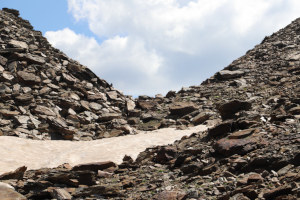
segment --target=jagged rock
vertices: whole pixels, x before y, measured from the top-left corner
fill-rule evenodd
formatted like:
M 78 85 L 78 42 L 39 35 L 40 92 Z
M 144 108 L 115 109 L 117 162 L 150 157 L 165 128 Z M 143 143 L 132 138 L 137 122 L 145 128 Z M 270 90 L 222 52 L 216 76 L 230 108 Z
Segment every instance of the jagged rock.
M 38 133 L 40 139 L 61 139 L 76 140 L 87 139 L 82 132 L 86 132 L 85 124 L 105 123 L 102 128 L 106 133 L 106 137 L 110 137 L 109 133 L 112 133 L 113 128 L 107 122 L 113 119 L 118 118 L 127 119 L 127 113 L 125 113 L 126 102 L 133 100 L 120 92 L 112 88 L 106 81 L 99 78 L 91 71 L 86 67 L 71 59 L 58 50 L 52 47 L 39 31 L 35 31 L 27 20 L 20 18 L 17 10 L 9 9 L 0 10 L 0 34 L 3 36 L 0 41 L 1 45 L 0 50 L 0 78 L 1 82 L 0 87 L 1 103 L 7 107 L 1 106 L 1 109 L 10 110 L 17 110 L 23 115 L 27 115 L 31 114 L 40 121 L 40 126 L 45 127 L 48 123 L 51 128 L 43 128 L 39 127 Z M 55 122 L 48 121 L 47 116 L 57 117 L 63 121 L 67 121 L 66 119 L 69 114 L 78 116 L 80 122 L 76 123 L 71 123 L 66 127 L 55 130 Z M 4 127 L 0 127 L 0 130 L 5 129 L 4 135 L 11 135 L 16 126 L 12 123 Z M 31 129 L 38 126 L 30 121 L 27 125 L 15 118 L 18 125 Z M 24 130 L 22 137 L 32 138 L 32 134 Z M 6 112 L 2 115 L 13 115 Z M 87 117 L 85 111 L 90 111 Z M 92 137 L 89 139 L 97 139 L 97 137 Z M 22 136 L 19 133 L 15 136 Z
M 120 114 L 116 113 L 105 113 L 100 116 L 98 116 L 98 119 L 101 121 L 109 121 L 115 119 L 117 119 L 121 117 Z
M 238 131 L 233 133 L 228 136 L 229 139 L 239 139 L 244 138 L 249 136 L 255 132 L 259 131 L 256 129 L 245 129 L 247 130 Z
M 0 115 L 1 114 L 4 116 L 10 117 L 15 116 L 20 114 L 20 112 L 16 111 L 10 111 L 5 109 L 1 109 L 0 111 Z
M 53 112 L 53 110 L 47 107 L 38 105 L 33 111 L 38 114 L 40 114 L 50 116 L 56 116 L 55 112 Z
M 243 110 L 249 110 L 251 107 L 251 103 L 244 101 L 235 100 L 228 102 L 221 105 L 218 109 L 223 119 L 226 119 L 233 118 L 235 113 L 236 113 Z
M 22 179 L 24 174 L 27 169 L 27 167 L 24 166 L 17 168 L 15 171 L 6 173 L 0 175 L 0 180 L 15 179 Z
M 170 111 L 171 115 L 175 115 L 182 116 L 190 113 L 196 110 L 197 108 L 195 104 L 191 102 L 176 102 L 171 106 L 170 107 Z
M 232 129 L 232 123 L 234 122 L 230 121 L 226 121 L 222 122 L 223 123 L 217 125 L 212 128 L 211 127 L 208 131 L 208 137 L 218 137 L 227 135 Z
M 140 100 L 137 102 L 137 106 L 141 108 L 143 110 L 154 110 L 156 108 L 157 104 L 155 101 L 148 101 Z
M 17 48 L 28 49 L 28 46 L 25 42 L 21 41 L 11 40 L 7 43 L 10 45 Z
M 71 197 L 70 193 L 63 189 L 54 189 L 50 192 L 52 197 L 58 200 L 70 200 L 72 199 L 72 195 Z
M 300 113 L 300 106 L 299 106 L 292 108 L 288 111 L 294 115 L 299 115 Z
M 160 193 L 156 196 L 156 198 L 154 199 L 161 200 L 180 200 L 185 199 L 186 195 L 186 193 L 179 191 L 164 191 Z
M 166 163 L 171 160 L 175 158 L 176 154 L 176 149 L 171 147 L 162 147 L 158 150 L 157 155 L 155 158 L 155 161 L 162 164 Z
M 74 171 L 89 170 L 97 172 L 99 170 L 106 170 L 110 168 L 115 168 L 117 166 L 114 162 L 108 161 L 104 162 L 100 162 L 90 163 L 78 165 L 73 167 L 72 170 Z
M 291 186 L 287 185 L 286 185 L 279 187 L 275 189 L 267 191 L 264 193 L 263 197 L 267 200 L 275 199 L 277 197 L 282 195 L 286 195 L 291 193 L 291 188 L 292 190 Z
M 20 15 L 19 11 L 15 9 L 3 8 L 2 10 L 8 13 L 10 13 L 14 15 L 16 17 L 18 17 Z
M 255 145 L 257 144 L 257 139 L 255 138 L 234 139 L 228 139 L 224 138 L 217 141 L 214 147 L 217 152 L 221 154 L 226 156 L 236 154 L 243 155 L 255 149 Z
M 223 70 L 217 73 L 217 77 L 222 80 L 232 79 L 234 78 L 238 78 L 244 75 L 246 73 L 244 72 L 239 70 L 233 71 L 225 70 Z
M 211 114 L 209 113 L 199 113 L 198 115 L 193 118 L 192 122 L 196 125 L 204 123 L 204 122 L 210 118 Z
M 20 72 L 17 72 L 19 78 L 21 78 L 21 80 L 29 84 L 39 84 L 41 81 L 40 77 L 39 77 L 32 73 L 28 73 L 23 71 L 18 71 Z
M 27 200 L 27 198 L 19 193 L 15 191 L 12 189 L 8 188 L 4 188 L 0 186 L 0 199 L 5 200 Z

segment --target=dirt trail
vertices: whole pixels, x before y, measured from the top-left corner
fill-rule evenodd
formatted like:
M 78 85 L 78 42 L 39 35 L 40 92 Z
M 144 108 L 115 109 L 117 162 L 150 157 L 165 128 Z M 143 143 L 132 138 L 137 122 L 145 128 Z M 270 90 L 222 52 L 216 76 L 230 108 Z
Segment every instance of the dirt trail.
M 15 137 L 3 136 L 0 137 L 0 173 L 11 171 L 19 167 L 24 165 L 28 167 L 28 169 L 37 169 L 45 167 L 55 167 L 64 163 L 69 163 L 73 166 L 79 164 L 91 162 L 104 161 L 110 160 L 119 164 L 122 160 L 125 154 L 131 156 L 134 160 L 139 153 L 143 151 L 147 148 L 156 145 L 165 145 L 170 144 L 186 135 L 190 135 L 193 133 L 206 130 L 207 128 L 204 124 L 184 130 L 176 130 L 173 128 L 167 128 L 146 132 L 141 132 L 136 135 L 132 135 L 89 141 L 49 141 L 29 140 Z

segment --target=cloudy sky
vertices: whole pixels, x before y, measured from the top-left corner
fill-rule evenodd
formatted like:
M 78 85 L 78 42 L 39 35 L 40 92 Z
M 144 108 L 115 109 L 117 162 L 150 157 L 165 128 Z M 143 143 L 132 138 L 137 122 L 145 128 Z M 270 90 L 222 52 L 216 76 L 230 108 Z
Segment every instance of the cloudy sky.
M 300 16 L 300 0 L 160 0 L 41 0 L 0 0 L 0 6 L 19 9 L 23 18 L 29 19 L 35 28 L 42 31 L 52 45 L 64 51 L 67 55 L 92 69 L 98 76 L 105 79 L 126 94 L 135 96 L 145 94 L 152 96 L 159 93 L 165 94 L 168 90 L 178 90 L 183 86 L 197 85 L 228 65 L 235 59 L 245 54 L 245 52 L 261 42 L 265 36 L 273 33 L 287 25 L 293 20 Z

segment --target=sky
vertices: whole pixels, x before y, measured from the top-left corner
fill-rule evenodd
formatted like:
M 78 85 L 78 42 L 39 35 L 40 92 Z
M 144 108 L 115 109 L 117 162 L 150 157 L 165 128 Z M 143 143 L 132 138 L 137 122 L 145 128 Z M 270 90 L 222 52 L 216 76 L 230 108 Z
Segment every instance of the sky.
M 124 92 L 124 94 L 133 96 L 144 95 L 166 94 L 169 90 L 179 90 L 183 87 L 199 84 L 244 54 L 262 41 L 264 37 L 273 33 L 284 27 L 300 16 L 300 0 L 294 0 L 155 0 L 25 0 L 0 0 L 0 7 L 5 7 L 18 9 L 22 17 L 30 21 L 36 30 L 40 30 L 53 46 L 60 49 L 70 57 L 89 67 L 100 77 L 113 84 L 114 87 Z

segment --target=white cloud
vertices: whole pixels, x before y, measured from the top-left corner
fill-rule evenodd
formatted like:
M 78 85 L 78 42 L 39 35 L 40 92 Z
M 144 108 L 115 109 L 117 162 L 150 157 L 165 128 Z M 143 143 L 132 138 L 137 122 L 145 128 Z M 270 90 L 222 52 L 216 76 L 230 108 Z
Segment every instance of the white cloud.
M 102 78 L 114 83 L 115 87 L 122 90 L 127 94 L 147 94 L 164 93 L 172 89 L 177 89 L 181 86 L 187 86 L 193 84 L 198 84 L 226 65 L 262 40 L 264 36 L 268 35 L 287 24 L 297 17 L 300 12 L 300 0 L 221 0 L 216 1 L 206 0 L 116 0 L 68 0 L 69 10 L 76 20 L 82 20 L 88 23 L 91 31 L 100 39 L 107 38 L 99 42 L 83 35 L 79 35 L 68 29 L 55 32 L 47 32 L 46 36 L 53 45 L 63 50 L 70 56 L 89 66 Z

